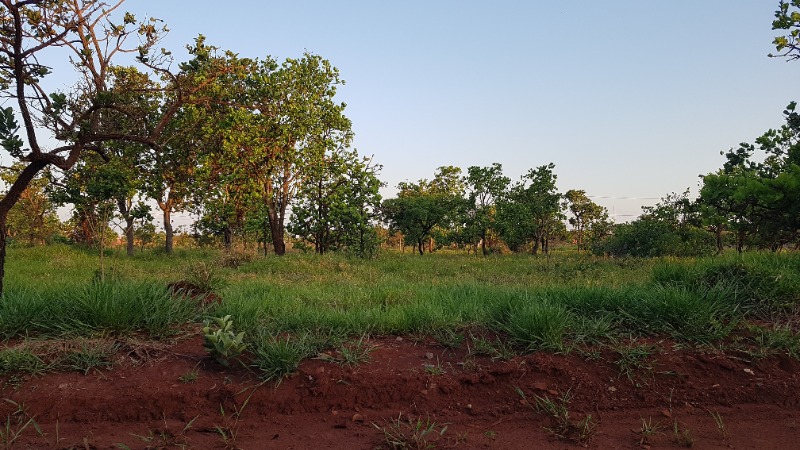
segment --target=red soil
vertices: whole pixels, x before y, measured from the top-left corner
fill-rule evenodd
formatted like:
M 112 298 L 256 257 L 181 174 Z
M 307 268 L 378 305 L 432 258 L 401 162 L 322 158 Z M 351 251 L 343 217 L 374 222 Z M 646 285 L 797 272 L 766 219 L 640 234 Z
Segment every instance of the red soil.
M 369 362 L 352 368 L 320 359 L 305 360 L 297 373 L 277 385 L 271 382 L 260 385 L 256 376 L 243 368 L 227 369 L 208 359 L 199 337 L 191 337 L 166 348 L 140 348 L 127 354 L 110 370 L 81 373 L 54 373 L 5 382 L 0 396 L 21 404 L 40 426 L 45 436 L 39 436 L 31 426 L 25 429 L 14 444 L 14 448 L 96 449 L 126 448 L 361 449 L 390 448 L 380 428 L 390 429 L 400 416 L 402 424 L 429 420 L 448 427 L 435 443 L 436 448 L 553 449 L 580 448 L 571 432 L 562 440 L 546 429 L 556 426 L 552 419 L 532 408 L 519 392 L 533 403 L 534 395 L 554 399 L 570 391 L 573 397 L 568 407 L 573 425 L 589 414 L 597 424 L 587 448 L 676 448 L 693 444 L 694 448 L 781 449 L 800 448 L 800 361 L 781 356 L 753 360 L 747 356 L 682 350 L 665 341 L 657 344 L 663 350 L 649 359 L 652 370 L 639 369 L 631 380 L 619 372 L 614 351 L 604 351 L 589 361 L 574 352 L 566 356 L 540 352 L 506 361 L 467 357 L 465 345 L 453 352 L 432 342 L 397 338 L 378 338 Z M 0 405 L 0 419 L 17 423 L 10 401 Z M 199 377 L 193 382 L 182 382 L 180 378 L 196 369 Z M 653 435 L 642 436 L 643 420 L 655 427 Z M 674 430 L 676 422 L 682 437 L 686 431 L 691 438 L 680 440 Z M 714 416 L 720 417 L 725 429 L 720 430 Z

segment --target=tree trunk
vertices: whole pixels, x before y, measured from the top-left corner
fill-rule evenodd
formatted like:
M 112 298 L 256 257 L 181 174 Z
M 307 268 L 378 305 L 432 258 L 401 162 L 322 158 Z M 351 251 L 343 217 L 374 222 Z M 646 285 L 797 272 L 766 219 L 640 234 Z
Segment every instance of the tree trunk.
M 125 198 L 117 198 L 117 205 L 121 215 L 125 221 L 126 225 L 124 232 L 126 239 L 126 254 L 129 256 L 133 256 L 134 252 L 134 223 L 135 219 L 131 216 L 130 209 Z
M 481 240 L 481 248 L 483 256 L 487 256 L 488 252 L 486 244 L 486 238 L 487 234 L 486 229 L 482 229 Z
M 225 251 L 231 251 L 232 245 L 232 233 L 230 225 L 226 225 L 223 230 L 223 235 L 224 247 Z
M 418 241 L 418 250 L 420 255 L 424 255 L 424 238 L 420 238 Z
M 723 250 L 722 231 L 721 227 L 717 227 L 715 230 L 715 235 L 717 247 L 717 254 L 719 255 L 723 253 Z
M 275 210 L 270 206 L 269 217 L 269 224 L 272 241 L 275 254 L 282 257 L 285 253 L 284 230 L 283 223 L 279 221 Z
M 539 239 L 537 236 L 533 241 L 532 253 L 533 255 L 537 255 L 538 254 L 539 246 Z
M 163 210 L 163 214 L 165 235 L 165 251 L 168 255 L 173 253 L 173 235 L 174 235 L 170 217 L 171 215 L 171 208 L 166 206 Z
M 7 227 L 7 212 L 0 214 L 0 298 L 4 293 L 4 279 L 5 269 L 6 249 Z

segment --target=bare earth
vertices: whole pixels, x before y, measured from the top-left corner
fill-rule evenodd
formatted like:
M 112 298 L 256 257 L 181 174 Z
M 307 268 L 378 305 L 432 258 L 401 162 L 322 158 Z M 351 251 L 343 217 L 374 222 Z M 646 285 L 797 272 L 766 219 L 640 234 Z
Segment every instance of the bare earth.
M 436 432 L 422 436 L 437 448 L 550 449 L 575 448 L 692 448 L 781 449 L 800 448 L 800 362 L 782 355 L 759 359 L 747 355 L 683 350 L 668 341 L 650 341 L 663 351 L 647 360 L 652 370 L 638 369 L 631 379 L 620 372 L 617 353 L 607 350 L 592 355 L 573 353 L 562 355 L 540 352 L 506 361 L 467 356 L 468 341 L 452 351 L 429 340 L 389 337 L 373 340 L 376 345 L 369 362 L 352 368 L 322 359 L 305 360 L 296 374 L 278 384 L 264 383 L 244 368 L 227 369 L 209 359 L 198 335 L 168 346 L 125 348 L 113 369 L 88 373 L 55 373 L 4 382 L 1 397 L 23 405 L 45 434 L 40 437 L 31 425 L 20 433 L 11 448 L 76 449 L 242 448 L 247 449 L 391 449 L 383 432 L 395 430 L 410 437 L 415 427 L 434 422 Z M 567 406 L 573 426 L 589 414 L 596 425 L 587 443 L 577 443 L 577 428 L 566 428 L 562 439 L 555 436 L 556 421 L 533 407 L 535 396 L 554 400 L 569 392 L 573 398 Z M 22 417 L 11 413 L 17 408 L 7 401 L 0 405 L 0 419 L 10 420 L 12 433 Z M 179 379 L 197 369 L 198 378 L 191 383 Z M 653 432 L 643 434 L 643 420 Z

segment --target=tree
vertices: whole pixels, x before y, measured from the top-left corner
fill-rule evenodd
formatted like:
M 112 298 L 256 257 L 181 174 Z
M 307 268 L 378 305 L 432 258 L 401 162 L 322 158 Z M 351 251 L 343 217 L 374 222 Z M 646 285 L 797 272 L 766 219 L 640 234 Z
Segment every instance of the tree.
M 370 158 L 360 158 L 355 151 L 342 150 L 329 154 L 308 170 L 308 174 L 301 184 L 292 211 L 289 227 L 289 232 L 314 245 L 314 253 L 323 254 L 332 250 L 348 249 L 361 257 L 369 257 L 375 253 L 378 243 L 373 224 L 381 199 L 379 189 L 384 184 L 376 177 L 382 167 L 374 164 Z
M 488 255 L 487 244 L 489 232 L 495 225 L 495 207 L 498 200 L 506 190 L 511 180 L 502 174 L 502 165 L 495 163 L 488 167 L 471 166 L 467 170 L 466 182 L 468 204 L 466 221 L 470 236 L 479 239 L 483 256 Z
M 249 72 L 238 83 L 245 88 L 239 107 L 231 111 L 225 122 L 224 139 L 216 158 L 218 166 L 228 174 L 225 181 L 240 185 L 265 205 L 274 249 L 277 256 L 285 253 L 285 223 L 287 208 L 293 202 L 300 186 L 310 170 L 330 151 L 348 147 L 352 139 L 351 122 L 343 115 L 345 104 L 334 102 L 337 87 L 342 84 L 338 71 L 326 60 L 316 55 L 306 54 L 300 59 L 288 59 L 280 66 L 271 58 L 252 62 Z
M 786 30 L 787 34 L 775 37 L 773 41 L 778 54 L 770 54 L 771 57 L 782 57 L 791 60 L 795 60 L 800 59 L 800 0 L 780 0 L 778 9 L 775 13 L 775 19 L 772 24 L 772 30 Z
M 433 180 L 429 181 L 424 179 L 414 183 L 403 182 L 398 185 L 399 192 L 397 198 L 385 200 L 382 205 L 383 218 L 389 223 L 391 231 L 400 231 L 406 239 L 416 243 L 420 255 L 424 254 L 424 245 L 426 240 L 432 238 L 432 233 L 435 227 L 440 227 L 448 231 L 459 216 L 459 210 L 464 206 L 463 195 L 463 182 L 460 176 L 460 169 L 451 166 L 439 167 Z
M 178 90 L 183 79 L 170 75 L 166 68 L 171 60 L 168 52 L 155 53 L 151 51 L 165 31 L 155 19 L 140 22 L 130 13 L 121 14 L 118 23 L 111 20 L 123 0 L 110 4 L 100 1 L 79 0 L 67 1 L 33 0 L 22 1 L 0 0 L 0 84 L 3 96 L 14 101 L 15 107 L 0 110 L 0 144 L 14 160 L 23 162 L 25 166 L 0 202 L 0 293 L 5 269 L 5 244 L 8 213 L 35 176 L 50 165 L 69 171 L 87 150 L 102 153 L 104 143 L 114 141 L 140 142 L 149 145 L 154 143 L 179 101 L 166 109 L 157 125 L 146 135 L 114 128 L 114 116 L 123 115 L 136 116 L 138 104 L 126 104 L 125 98 L 112 90 L 109 83 L 113 62 L 123 53 L 134 52 L 137 61 L 148 69 L 163 75 L 169 89 Z M 47 92 L 42 82 L 52 70 L 40 61 L 59 57 L 70 62 L 79 81 L 70 92 Z M 42 145 L 42 140 L 51 136 L 59 143 L 49 150 Z M 136 44 L 128 44 L 131 37 L 138 37 Z M 18 125 L 15 116 L 20 116 L 22 126 Z
M 557 191 L 556 182 L 557 178 L 553 171 L 556 166 L 551 163 L 528 171 L 519 182 L 512 186 L 509 191 L 497 204 L 497 216 L 498 230 L 502 238 L 510 248 L 518 250 L 526 243 L 532 242 L 532 253 L 537 254 L 541 244 L 544 253 L 549 253 L 549 240 L 559 228 L 563 228 L 562 197 Z
M 608 232 L 610 225 L 606 208 L 596 204 L 587 197 L 585 190 L 568 190 L 564 196 L 566 202 L 565 206 L 573 216 L 567 219 L 575 232 L 577 245 L 579 249 L 586 249 L 591 241 L 602 237 Z
M 29 246 L 38 243 L 43 244 L 50 240 L 54 235 L 59 234 L 61 224 L 56 213 L 55 207 L 48 197 L 45 191 L 48 181 L 44 175 L 38 175 L 21 194 L 19 201 L 10 211 L 8 217 L 7 229 L 8 235 L 16 240 L 25 240 Z M 22 167 L 21 163 L 12 167 L 0 169 L 0 179 L 7 183 L 16 179 Z
M 745 244 L 776 251 L 791 243 L 797 244 L 800 239 L 800 117 L 795 111 L 796 103 L 791 103 L 784 112 L 786 122 L 781 128 L 768 131 L 755 140 L 755 144 L 743 143 L 738 147 L 725 153 L 726 161 L 720 171 L 704 176 L 699 202 L 706 210 L 707 219 L 718 223 L 717 227 L 729 226 L 737 235 L 737 249 L 741 252 Z M 753 160 L 757 150 L 763 152 L 762 160 Z

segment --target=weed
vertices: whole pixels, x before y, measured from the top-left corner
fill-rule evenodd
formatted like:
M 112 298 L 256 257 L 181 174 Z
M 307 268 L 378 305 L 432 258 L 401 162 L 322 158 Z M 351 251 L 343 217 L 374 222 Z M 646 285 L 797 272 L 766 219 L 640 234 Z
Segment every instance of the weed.
M 725 441 L 728 437 L 727 429 L 722 417 L 719 412 L 715 411 L 709 411 L 714 420 L 718 430 Z
M 227 414 L 223 405 L 220 403 L 220 413 L 223 420 L 223 425 L 215 425 L 214 429 L 219 435 L 226 449 L 237 449 L 236 443 L 237 442 L 241 416 L 248 404 L 250 400 L 258 388 L 263 385 L 263 382 L 256 385 L 251 388 L 247 388 L 241 392 L 251 389 L 250 393 L 239 407 L 234 404 L 233 413 Z
M 186 267 L 185 274 L 185 280 L 198 288 L 201 292 L 211 292 L 220 289 L 224 284 L 223 278 L 219 276 L 217 268 L 215 264 L 201 261 L 190 264 Z
M 639 443 L 640 446 L 646 445 L 650 445 L 650 439 L 657 434 L 660 433 L 662 427 L 659 422 L 653 423 L 652 416 L 646 420 L 643 418 L 641 418 L 642 422 L 642 426 L 640 432 L 639 431 L 640 436 Z
M 375 350 L 377 346 L 368 342 L 368 335 L 362 335 L 358 340 L 343 344 L 339 349 L 341 357 L 340 361 L 342 365 L 354 366 L 368 362 L 370 358 L 370 353 Z
M 431 375 L 441 375 L 445 373 L 444 367 L 442 366 L 441 362 L 440 362 L 437 357 L 437 363 L 435 364 L 425 364 L 424 366 L 425 368 L 425 372 Z
M 94 340 L 90 341 L 82 340 L 80 343 L 80 347 L 69 352 L 61 363 L 68 369 L 83 372 L 85 376 L 93 369 L 111 368 L 112 364 L 112 358 L 118 349 L 118 344 L 112 341 Z
M 681 428 L 677 420 L 675 420 L 673 424 L 673 440 L 675 444 L 682 447 L 691 448 L 694 444 L 694 440 L 688 428 Z
M 516 352 L 512 349 L 514 348 L 499 338 L 492 340 L 482 336 L 471 335 L 472 348 L 470 349 L 470 353 L 476 355 L 488 356 L 494 359 L 509 360 L 516 356 Z
M 206 321 L 202 330 L 204 335 L 204 345 L 214 359 L 221 364 L 228 367 L 231 359 L 236 358 L 247 348 L 243 341 L 245 332 L 241 332 L 237 334 L 233 331 L 233 321 L 230 315 L 222 317 L 216 317 Z
M 10 399 L 3 400 L 14 408 L 12 412 L 8 414 L 0 432 L 0 442 L 5 450 L 13 448 L 15 443 L 23 434 L 27 429 L 32 427 L 39 436 L 43 436 L 43 433 L 38 424 L 35 420 L 35 416 L 29 414 L 26 407 L 22 403 L 18 403 Z
M 260 372 L 263 379 L 268 380 L 280 380 L 295 371 L 302 360 L 311 354 L 312 350 L 303 337 L 293 340 L 288 336 L 284 339 L 267 335 L 261 337 L 257 343 L 253 353 L 253 357 L 252 366 Z
M 465 337 L 464 334 L 460 333 L 448 328 L 444 329 L 436 330 L 433 334 L 433 338 L 442 346 L 448 349 L 456 349 L 460 347 L 464 341 Z
M 418 418 L 415 420 L 410 417 L 404 419 L 401 413 L 397 419 L 387 420 L 383 426 L 373 423 L 374 427 L 383 433 L 384 442 L 392 449 L 399 450 L 419 450 L 436 448 L 437 444 L 443 437 L 447 429 L 447 425 L 441 425 L 429 418 L 424 419 Z
M 133 434 L 133 436 L 138 438 L 142 441 L 147 444 L 146 450 L 153 450 L 177 447 L 181 449 L 185 449 L 190 448 L 186 434 L 192 427 L 196 419 L 201 416 L 198 415 L 185 424 L 183 428 L 176 434 L 170 431 L 165 418 L 164 419 L 164 428 L 160 430 L 148 430 L 148 435 L 141 435 Z M 118 448 L 130 449 L 123 444 L 117 444 Z
M 42 373 L 47 370 L 48 366 L 43 360 L 29 349 L 19 348 L 7 348 L 0 351 L 0 376 L 4 375 L 25 373 L 34 375 Z
M 179 377 L 179 381 L 180 381 L 185 384 L 188 384 L 196 382 L 199 378 L 199 372 L 195 369 L 192 370 L 180 376 Z
M 544 428 L 558 438 L 564 440 L 570 440 L 580 445 L 584 445 L 588 443 L 595 433 L 597 424 L 591 415 L 585 415 L 578 423 L 571 420 L 568 405 L 572 399 L 572 395 L 570 391 L 565 392 L 561 397 L 554 400 L 549 398 L 546 394 L 543 398 L 534 394 L 534 403 L 532 406 L 521 389 L 517 387 L 516 391 L 529 406 L 539 413 L 550 417 L 553 426 Z
M 652 365 L 647 361 L 653 351 L 653 347 L 648 345 L 633 345 L 629 346 L 621 345 L 614 348 L 618 356 L 615 362 L 619 370 L 620 376 L 625 375 L 632 383 L 638 372 L 642 372 L 651 373 L 653 369 Z

